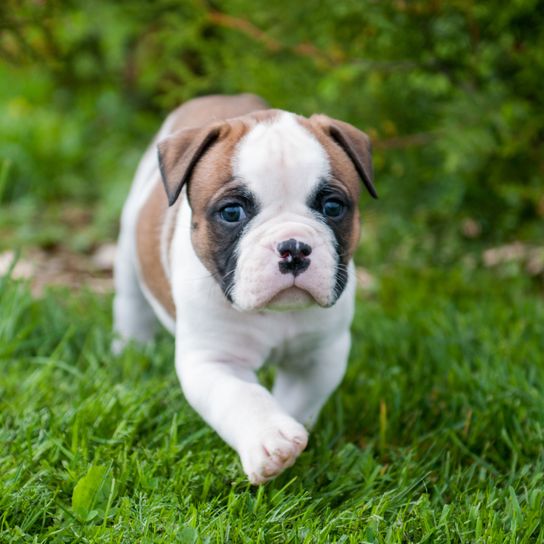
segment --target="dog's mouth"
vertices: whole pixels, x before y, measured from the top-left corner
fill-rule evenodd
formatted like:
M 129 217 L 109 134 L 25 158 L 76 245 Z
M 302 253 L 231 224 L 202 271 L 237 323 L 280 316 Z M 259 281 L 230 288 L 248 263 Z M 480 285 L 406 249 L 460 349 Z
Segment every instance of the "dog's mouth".
M 276 293 L 268 302 L 266 305 L 266 309 L 277 311 L 299 310 L 316 304 L 316 301 L 312 295 L 307 291 L 299 287 L 293 285 Z
M 233 281 L 233 287 L 227 296 L 234 308 L 242 312 L 261 311 L 294 311 L 303 310 L 313 307 L 327 308 L 333 305 L 338 297 L 335 287 L 336 278 L 333 257 L 324 249 L 318 247 L 319 258 L 302 272 L 296 275 L 292 273 L 283 273 L 274 268 L 273 263 L 263 262 L 265 258 L 269 258 L 269 251 L 262 255 L 258 253 L 253 259 L 247 257 L 242 263 L 238 262 L 236 276 Z

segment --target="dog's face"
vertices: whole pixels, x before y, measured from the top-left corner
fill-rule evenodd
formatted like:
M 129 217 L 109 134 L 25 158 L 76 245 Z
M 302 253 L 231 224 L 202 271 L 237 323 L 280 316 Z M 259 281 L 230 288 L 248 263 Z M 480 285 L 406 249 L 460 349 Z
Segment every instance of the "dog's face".
M 362 179 L 373 196 L 369 141 L 365 135 L 350 125 L 320 115 L 308 119 L 278 110 L 269 110 L 226 121 L 206 128 L 184 129 L 158 144 L 161 170 L 171 206 L 175 202 L 183 185 L 188 182 L 188 197 L 192 212 L 192 242 L 197 255 L 219 283 L 225 295 L 237 309 L 246 311 L 265 308 L 280 309 L 295 309 L 314 304 L 326 307 L 334 305 L 347 283 L 347 266 L 359 238 L 359 215 L 357 207 Z

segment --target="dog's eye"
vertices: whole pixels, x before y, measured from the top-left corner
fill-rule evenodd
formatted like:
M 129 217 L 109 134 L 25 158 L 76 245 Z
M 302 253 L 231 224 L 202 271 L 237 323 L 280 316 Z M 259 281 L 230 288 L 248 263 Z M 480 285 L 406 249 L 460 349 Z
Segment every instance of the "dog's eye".
M 345 209 L 345 205 L 341 201 L 337 199 L 332 198 L 325 201 L 322 206 L 323 215 L 330 218 L 338 218 L 342 216 Z
M 224 207 L 219 211 L 219 214 L 222 219 L 227 222 L 232 223 L 240 222 L 246 218 L 246 214 L 243 207 L 238 204 L 232 204 Z

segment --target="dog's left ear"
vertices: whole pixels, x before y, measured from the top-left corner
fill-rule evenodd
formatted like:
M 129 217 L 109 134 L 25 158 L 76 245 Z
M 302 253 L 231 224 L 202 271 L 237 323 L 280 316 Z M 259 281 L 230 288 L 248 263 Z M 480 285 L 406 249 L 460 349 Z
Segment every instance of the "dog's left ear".
M 355 167 L 365 186 L 368 191 L 373 198 L 378 198 L 376 190 L 373 184 L 373 172 L 371 154 L 371 144 L 368 135 L 351 125 L 347 123 L 334 119 L 322 114 L 311 115 L 310 121 L 315 123 L 334 141 L 340 146 L 347 155 Z
M 221 129 L 221 124 L 210 127 L 188 128 L 176 132 L 158 143 L 159 166 L 163 182 L 168 198 L 169 207 L 175 203 L 185 183 L 189 180 L 194 169 L 198 162 L 219 137 Z

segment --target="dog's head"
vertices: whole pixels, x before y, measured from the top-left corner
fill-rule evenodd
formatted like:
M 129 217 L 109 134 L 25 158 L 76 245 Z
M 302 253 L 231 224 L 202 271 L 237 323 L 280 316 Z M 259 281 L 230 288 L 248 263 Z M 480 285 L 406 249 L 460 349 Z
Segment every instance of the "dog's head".
M 347 283 L 347 266 L 359 238 L 358 200 L 362 181 L 372 196 L 377 197 L 372 181 L 370 142 L 365 134 L 349 124 L 321 115 L 306 118 L 278 110 L 267 110 L 203 127 L 182 129 L 159 143 L 159 163 L 170 206 L 174 205 L 185 183 L 192 212 L 192 243 L 198 256 L 220 285 L 226 297 L 241 311 L 266 308 L 293 309 L 316 303 L 323 307 L 333 306 Z

